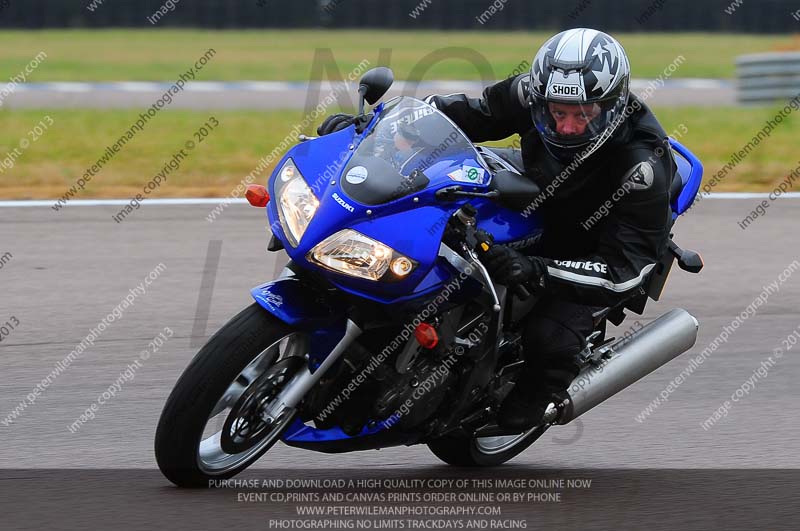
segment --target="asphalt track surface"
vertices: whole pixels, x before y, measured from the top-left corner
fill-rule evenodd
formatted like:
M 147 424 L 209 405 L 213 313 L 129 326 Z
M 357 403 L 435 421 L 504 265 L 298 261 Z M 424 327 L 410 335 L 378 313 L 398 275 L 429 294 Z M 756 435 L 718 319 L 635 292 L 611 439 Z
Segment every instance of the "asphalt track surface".
M 351 109 L 357 104 L 353 95 L 357 93 L 357 85 L 332 85 L 328 82 L 309 83 L 241 81 L 243 82 L 188 82 L 183 91 L 174 97 L 171 108 L 197 109 L 254 109 L 259 110 L 312 109 L 324 98 L 335 91 L 340 104 Z M 1 102 L 6 108 L 94 108 L 101 109 L 124 108 L 145 108 L 154 104 L 171 87 L 170 83 L 140 82 L 91 83 L 76 82 L 54 82 L 50 83 L 29 83 L 16 86 Z M 709 79 L 670 79 L 663 81 L 636 79 L 632 81 L 632 90 L 638 94 L 648 93 L 647 104 L 659 106 L 728 106 L 736 104 L 736 91 L 732 81 Z M 485 85 L 475 81 L 423 81 L 419 83 L 396 81 L 387 96 L 409 95 L 421 98 L 431 94 L 465 93 L 474 97 L 480 96 Z
M 100 338 L 9 426 L 0 425 L 0 504 L 11 510 L 10 529 L 40 525 L 70 528 L 95 522 L 127 528 L 164 513 L 162 523 L 178 527 L 196 517 L 205 527 L 249 521 L 268 529 L 268 515 L 293 515 L 291 504 L 239 503 L 231 490 L 181 491 L 170 487 L 154 468 L 153 439 L 156 424 L 167 394 L 203 339 L 251 302 L 248 288 L 273 277 L 282 257 L 266 253 L 266 223 L 262 211 L 240 204 L 230 206 L 213 224 L 205 220 L 213 205 L 144 206 L 119 225 L 111 219 L 119 206 L 48 208 L 0 208 L 3 236 L 0 257 L 10 252 L 0 270 L 0 322 L 15 318 L 19 323 L 0 343 L 0 420 L 4 418 L 159 262 L 167 268 Z M 761 200 L 706 200 L 682 217 L 675 229 L 678 245 L 700 251 L 707 265 L 699 276 L 674 269 L 661 302 L 650 303 L 644 316 L 632 316 L 619 328 L 624 331 L 637 320 L 645 323 L 674 307 L 684 307 L 702 322 L 696 347 L 566 427 L 555 427 L 519 457 L 495 472 L 454 469 L 441 464 L 425 447 L 405 447 L 338 455 L 319 454 L 278 445 L 243 476 L 262 478 L 463 478 L 508 476 L 530 478 L 596 478 L 592 489 L 567 491 L 561 504 L 511 504 L 502 515 L 568 528 L 606 528 L 597 518 L 618 528 L 640 529 L 646 518 L 650 528 L 710 528 L 723 521 L 729 530 L 756 519 L 774 530 L 797 515 L 796 503 L 784 503 L 782 498 L 798 491 L 800 473 L 780 470 L 800 468 L 800 426 L 797 422 L 799 347 L 785 351 L 764 377 L 753 380 L 754 372 L 800 325 L 800 268 L 748 319 L 642 423 L 635 419 L 647 405 L 773 281 L 800 256 L 795 222 L 800 214 L 800 200 L 778 200 L 745 231 L 736 224 Z M 68 428 L 166 326 L 175 333 L 87 423 L 73 434 Z M 211 241 L 221 241 L 221 254 L 210 299 L 198 300 Z M 756 386 L 732 405 L 726 417 L 706 430 L 701 425 L 750 378 Z M 192 338 L 198 307 L 211 306 L 205 333 Z M 712 469 L 748 469 L 732 479 Z M 661 477 L 651 469 L 691 470 Z

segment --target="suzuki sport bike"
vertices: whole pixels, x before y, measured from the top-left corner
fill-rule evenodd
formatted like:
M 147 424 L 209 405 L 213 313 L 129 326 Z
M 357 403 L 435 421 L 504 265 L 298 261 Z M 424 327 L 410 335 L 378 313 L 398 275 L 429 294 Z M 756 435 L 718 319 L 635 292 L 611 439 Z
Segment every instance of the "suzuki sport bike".
M 397 97 L 364 113 L 364 101 L 374 106 L 386 92 L 394 79 L 390 69 L 378 68 L 368 72 L 359 82 L 360 108 L 355 125 L 319 138 L 304 138 L 281 159 L 266 186 L 251 185 L 246 192 L 251 204 L 265 208 L 272 234 L 269 251 L 286 250 L 290 260 L 280 277 L 250 290 L 255 301 L 215 333 L 182 373 L 162 412 L 155 439 L 156 459 L 167 479 L 180 486 L 206 486 L 210 480 L 230 478 L 256 461 L 279 440 L 290 446 L 322 452 L 345 452 L 424 443 L 443 462 L 461 466 L 497 466 L 522 452 L 552 426 L 566 424 L 690 348 L 696 342 L 698 323 L 687 311 L 674 309 L 624 339 L 605 338 L 606 321 L 619 324 L 624 316 L 620 308 L 608 308 L 595 314 L 596 327 L 581 355 L 585 366 L 562 402 L 550 404 L 541 425 L 520 433 L 506 431 L 495 422 L 499 405 L 512 388 L 524 362 L 520 324 L 537 299 L 523 288 L 512 292 L 494 282 L 477 257 L 493 244 L 513 244 L 541 232 L 536 218 L 519 214 L 541 191 L 517 168 L 488 148 L 475 146 L 446 115 L 415 97 Z M 701 162 L 676 141 L 670 141 L 678 169 L 672 189 L 672 209 L 676 218 L 690 206 L 701 184 Z M 648 284 L 649 297 L 657 299 L 675 259 L 684 270 L 698 272 L 703 265 L 698 255 L 670 243 L 670 250 L 654 270 Z

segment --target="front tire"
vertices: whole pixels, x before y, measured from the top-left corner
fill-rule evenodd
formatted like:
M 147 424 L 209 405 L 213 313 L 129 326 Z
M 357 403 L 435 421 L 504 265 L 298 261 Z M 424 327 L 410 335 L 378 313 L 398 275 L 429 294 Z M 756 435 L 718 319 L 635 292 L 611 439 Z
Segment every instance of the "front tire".
M 245 469 L 273 446 L 294 417 L 294 410 L 265 420 L 265 409 L 296 372 L 306 364 L 307 336 L 294 330 L 255 303 L 239 313 L 221 328 L 196 355 L 177 382 L 165 405 L 156 430 L 155 453 L 159 468 L 170 481 L 181 487 L 203 487 L 209 485 L 209 480 L 229 478 Z

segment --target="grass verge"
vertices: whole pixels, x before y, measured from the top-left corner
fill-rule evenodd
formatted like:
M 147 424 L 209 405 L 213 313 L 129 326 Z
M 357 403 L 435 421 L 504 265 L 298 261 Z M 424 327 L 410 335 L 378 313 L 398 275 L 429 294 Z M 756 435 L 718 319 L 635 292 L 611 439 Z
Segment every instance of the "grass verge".
M 152 197 L 172 197 L 179 196 L 214 197 L 225 196 L 275 148 L 302 117 L 301 111 L 254 112 L 250 111 L 176 111 L 162 112 L 99 171 L 79 197 L 129 197 L 135 194 L 189 141 L 198 141 L 194 133 L 213 115 L 221 124 L 192 150 L 190 155 Z M 106 152 L 106 148 L 133 124 L 139 111 L 115 110 L 21 110 L 0 112 L 0 199 L 57 198 Z M 716 172 L 763 127 L 766 120 L 775 114 L 774 109 L 756 108 L 655 108 L 667 131 L 679 130 L 682 123 L 687 131 L 680 140 L 701 158 L 709 176 Z M 715 189 L 721 191 L 768 191 L 798 164 L 797 143 L 800 127 L 797 117 L 793 113 Z M 21 139 L 31 140 L 30 130 L 50 116 L 53 124 L 25 149 L 20 148 Z M 271 170 L 262 172 L 262 183 Z M 15 148 L 21 153 L 17 156 L 10 155 Z M 510 140 L 496 143 L 508 146 Z

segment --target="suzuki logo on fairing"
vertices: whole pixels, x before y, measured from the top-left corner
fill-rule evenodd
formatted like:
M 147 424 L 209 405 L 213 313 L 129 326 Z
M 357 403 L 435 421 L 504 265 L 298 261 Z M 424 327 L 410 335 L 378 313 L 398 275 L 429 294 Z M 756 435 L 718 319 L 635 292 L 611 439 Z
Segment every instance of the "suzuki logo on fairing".
M 338 194 L 334 192 L 332 196 L 337 203 L 350 212 L 354 212 L 354 207 L 352 206 L 341 198 Z
M 595 271 L 601 273 L 607 273 L 607 265 L 603 263 L 590 262 L 580 261 L 572 261 L 564 260 L 560 261 L 556 260 L 555 263 L 560 266 L 573 268 L 578 269 L 583 269 L 589 271 Z

